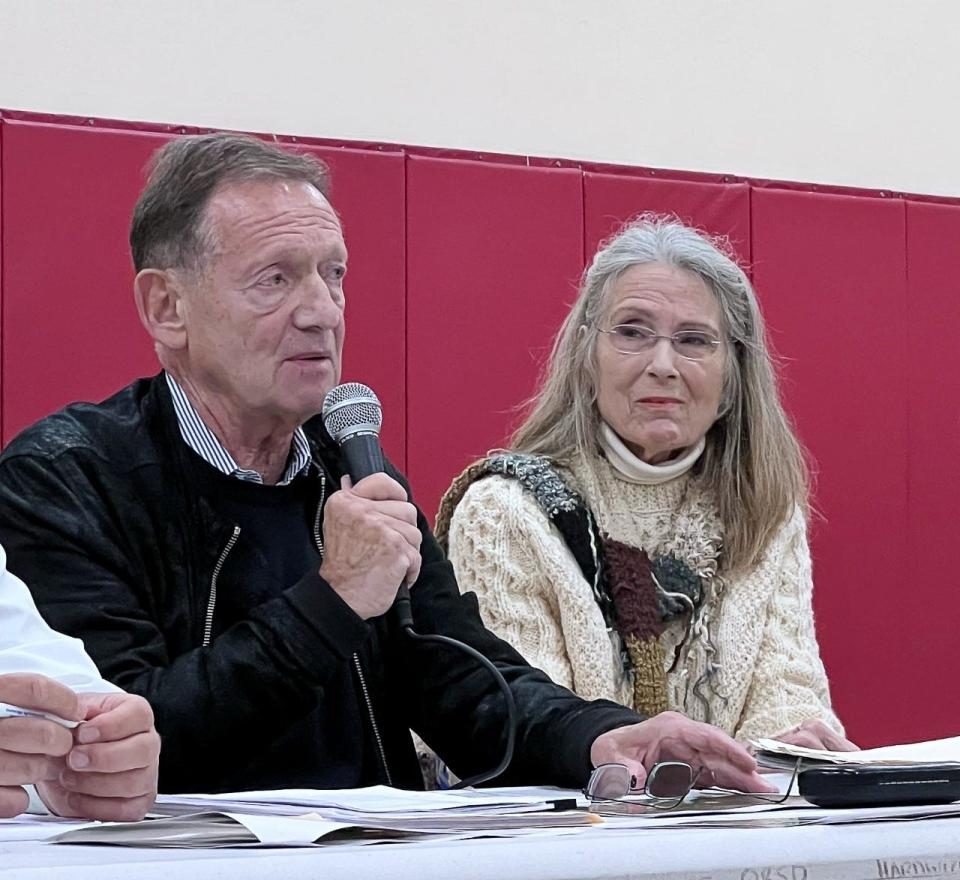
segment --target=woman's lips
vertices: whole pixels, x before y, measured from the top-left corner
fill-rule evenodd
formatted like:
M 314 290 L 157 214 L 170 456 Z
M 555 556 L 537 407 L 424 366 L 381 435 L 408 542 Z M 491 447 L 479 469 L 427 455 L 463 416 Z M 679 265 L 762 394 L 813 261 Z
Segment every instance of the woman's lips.
M 663 406 L 678 405 L 682 403 L 679 399 L 668 397 L 646 397 L 640 399 L 640 403 L 652 406 Z

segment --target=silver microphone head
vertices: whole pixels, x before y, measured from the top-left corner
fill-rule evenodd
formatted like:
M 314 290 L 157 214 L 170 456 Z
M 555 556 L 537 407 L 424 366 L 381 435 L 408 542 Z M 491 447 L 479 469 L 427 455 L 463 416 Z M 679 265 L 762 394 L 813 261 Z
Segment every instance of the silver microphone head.
M 382 408 L 379 400 L 373 390 L 361 383 L 352 382 L 339 385 L 327 393 L 322 408 L 322 420 L 328 433 L 338 444 L 359 433 L 371 433 L 378 436 L 382 423 Z

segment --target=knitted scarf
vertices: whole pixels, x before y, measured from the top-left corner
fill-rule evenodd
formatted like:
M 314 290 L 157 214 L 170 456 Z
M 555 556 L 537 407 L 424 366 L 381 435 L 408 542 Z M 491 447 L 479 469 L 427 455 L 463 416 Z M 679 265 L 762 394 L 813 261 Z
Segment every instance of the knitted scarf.
M 695 612 L 704 599 L 703 583 L 687 564 L 670 555 L 650 559 L 646 552 L 601 534 L 594 517 L 581 497 L 569 487 L 549 458 L 513 453 L 502 453 L 485 458 L 469 466 L 455 480 L 442 499 L 436 522 L 436 537 L 446 553 L 451 516 L 471 484 L 482 477 L 494 474 L 518 480 L 558 529 L 590 586 L 608 627 L 620 635 L 624 668 L 632 672 L 635 709 L 649 717 L 668 709 L 665 663 L 660 638 L 666 622 L 686 612 Z

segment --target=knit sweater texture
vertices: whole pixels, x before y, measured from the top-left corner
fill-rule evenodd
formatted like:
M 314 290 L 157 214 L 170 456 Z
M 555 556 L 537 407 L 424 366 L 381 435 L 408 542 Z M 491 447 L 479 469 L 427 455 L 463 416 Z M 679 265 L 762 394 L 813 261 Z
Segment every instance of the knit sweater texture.
M 709 628 L 709 639 L 697 638 L 688 614 L 669 622 L 662 635 L 669 707 L 694 719 L 712 723 L 739 740 L 777 736 L 806 720 L 819 719 L 841 734 L 843 729 L 831 706 L 827 679 L 816 639 L 812 603 L 812 572 L 804 518 L 799 510 L 779 530 L 758 566 L 746 574 L 709 577 L 703 619 Z M 455 510 L 450 523 L 449 552 L 461 590 L 476 592 L 486 625 L 517 648 L 529 662 L 586 699 L 607 698 L 632 707 L 632 681 L 621 660 L 618 635 L 608 632 L 592 591 L 565 542 L 534 499 L 516 480 L 491 475 L 472 484 Z M 602 531 L 615 540 L 646 550 L 651 557 L 670 553 L 700 572 L 713 572 L 721 543 L 720 526 L 711 497 L 689 473 L 655 486 L 626 481 L 602 456 L 590 456 L 561 471 L 566 481 L 587 501 Z M 702 687 L 711 647 L 716 647 L 714 687 Z

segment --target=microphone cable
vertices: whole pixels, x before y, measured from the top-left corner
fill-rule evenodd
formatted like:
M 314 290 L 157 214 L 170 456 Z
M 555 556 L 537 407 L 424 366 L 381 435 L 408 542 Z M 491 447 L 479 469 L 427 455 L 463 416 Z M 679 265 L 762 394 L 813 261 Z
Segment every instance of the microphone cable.
M 495 768 L 476 774 L 453 785 L 452 789 L 462 789 L 479 785 L 494 779 L 503 773 L 512 761 L 515 746 L 516 730 L 516 705 L 512 691 L 499 669 L 486 657 L 471 646 L 457 639 L 437 634 L 420 634 L 414 630 L 411 623 L 401 622 L 401 627 L 408 637 L 416 641 L 443 644 L 456 648 L 466 653 L 480 663 L 493 677 L 502 691 L 507 710 L 507 740 L 501 760 Z
M 323 426 L 339 446 L 349 465 L 348 469 L 352 479 L 359 480 L 371 474 L 384 471 L 384 461 L 379 441 L 379 433 L 382 423 L 382 407 L 377 395 L 363 383 L 352 382 L 337 386 L 327 393 L 322 410 Z M 393 607 L 401 630 L 414 641 L 438 643 L 459 649 L 481 664 L 493 677 L 502 692 L 507 710 L 507 740 L 500 763 L 491 770 L 476 774 L 455 784 L 452 788 L 461 789 L 488 782 L 503 773 L 513 759 L 516 735 L 516 706 L 513 694 L 503 675 L 489 659 L 471 646 L 457 639 L 437 634 L 421 634 L 414 631 L 409 590 L 406 585 L 401 584 Z

